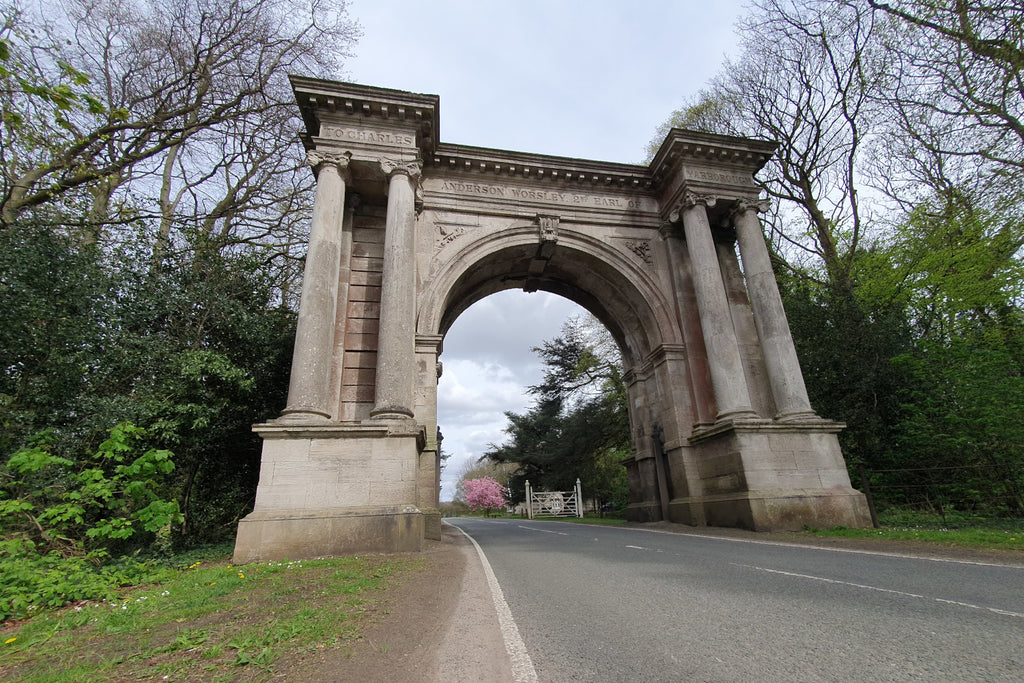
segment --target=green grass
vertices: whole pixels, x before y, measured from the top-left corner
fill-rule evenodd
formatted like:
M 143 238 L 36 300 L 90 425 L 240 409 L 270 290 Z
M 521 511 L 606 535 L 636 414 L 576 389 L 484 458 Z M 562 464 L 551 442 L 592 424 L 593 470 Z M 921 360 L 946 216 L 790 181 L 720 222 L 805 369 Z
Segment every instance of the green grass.
M 297 653 L 342 647 L 360 637 L 367 614 L 398 575 L 424 566 L 422 561 L 381 557 L 264 563 L 233 567 L 224 556 L 215 560 L 196 560 L 162 583 L 126 589 L 113 601 L 80 603 L 58 611 L 44 613 L 0 631 L 0 680 L 63 681 L 130 680 L 168 677 L 175 680 L 265 680 L 273 676 L 274 664 L 285 652 Z
M 949 513 L 942 515 L 912 510 L 891 509 L 879 513 L 879 529 L 850 529 L 843 527 L 828 529 L 810 529 L 805 532 L 814 536 L 923 541 L 950 546 L 977 548 L 1019 550 L 1024 551 L 1024 520 L 1012 519 L 982 518 L 962 513 Z

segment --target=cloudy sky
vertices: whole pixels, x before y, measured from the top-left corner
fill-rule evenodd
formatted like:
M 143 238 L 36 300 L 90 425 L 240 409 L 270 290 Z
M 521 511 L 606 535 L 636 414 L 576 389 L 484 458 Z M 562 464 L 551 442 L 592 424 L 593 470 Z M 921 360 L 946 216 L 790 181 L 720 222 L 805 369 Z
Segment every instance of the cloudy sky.
M 658 125 L 717 72 L 725 56 L 736 56 L 734 24 L 743 9 L 741 0 L 359 0 L 351 0 L 350 14 L 362 24 L 365 33 L 347 64 L 346 79 L 357 83 L 439 95 L 440 137 L 443 142 L 615 162 L 640 163 Z M 557 335 L 565 318 L 584 312 L 573 303 L 554 295 L 508 290 L 482 300 L 463 313 L 444 339 L 444 372 L 439 385 L 439 421 L 451 459 L 442 476 L 442 500 L 450 500 L 460 467 L 503 439 L 504 411 L 522 412 L 531 403 L 523 388 L 538 381 L 542 370 L 531 348 Z

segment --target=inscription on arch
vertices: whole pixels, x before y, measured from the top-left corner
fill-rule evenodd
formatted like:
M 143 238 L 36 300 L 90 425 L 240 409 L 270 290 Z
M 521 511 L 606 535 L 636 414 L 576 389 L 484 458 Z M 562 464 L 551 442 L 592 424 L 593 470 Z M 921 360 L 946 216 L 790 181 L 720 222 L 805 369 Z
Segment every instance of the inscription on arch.
M 372 143 L 392 146 L 409 147 L 415 147 L 415 136 L 410 133 L 349 127 L 323 125 L 320 131 L 320 138 L 357 143 Z
M 441 192 L 465 196 L 515 200 L 544 203 L 551 203 L 570 206 L 625 210 L 642 208 L 640 199 L 631 197 L 556 189 L 551 190 L 485 183 L 472 181 L 450 180 L 441 180 L 437 190 Z

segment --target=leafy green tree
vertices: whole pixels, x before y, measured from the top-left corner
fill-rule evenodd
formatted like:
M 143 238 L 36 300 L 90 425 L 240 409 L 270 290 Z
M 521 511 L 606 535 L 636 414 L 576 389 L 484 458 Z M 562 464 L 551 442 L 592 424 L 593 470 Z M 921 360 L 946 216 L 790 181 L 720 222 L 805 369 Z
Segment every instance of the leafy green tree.
M 570 490 L 579 477 L 586 497 L 624 505 L 628 496 L 625 470 L 621 463 L 631 451 L 625 388 L 622 381 L 618 353 L 606 330 L 594 321 L 572 319 L 564 325 L 560 336 L 534 349 L 547 367 L 542 382 L 530 389 L 537 397 L 533 408 L 524 414 L 506 413 L 508 438 L 503 445 L 492 447 L 484 456 L 494 461 L 518 464 L 518 470 L 508 482 L 514 500 L 524 500 L 526 479 L 537 489 Z
M 217 539 L 233 532 L 233 522 L 250 510 L 258 476 L 260 443 L 250 426 L 275 414 L 283 406 L 294 328 L 293 281 L 299 271 L 313 180 L 296 133 L 302 129 L 287 76 L 289 72 L 334 76 L 360 30 L 346 15 L 346 0 L 230 0 L 222 3 L 205 0 L 50 0 L 32 5 L 6 4 L 0 29 L 0 174 L 0 447 L 5 454 L 26 446 L 37 431 L 50 430 L 52 456 L 76 463 L 97 448 L 113 425 L 128 421 L 145 429 L 142 446 L 175 451 L 177 467 L 162 479 L 160 495 L 178 502 L 183 518 L 175 536 L 188 542 Z
M 45 432 L 34 437 L 29 444 L 13 453 L 0 468 L 0 619 L 31 616 L 38 607 L 57 607 L 76 600 L 110 598 L 116 587 L 136 583 L 140 578 L 154 576 L 152 567 L 133 558 L 113 558 L 148 546 L 166 550 L 170 540 L 170 528 L 182 520 L 177 501 L 166 495 L 165 479 L 175 470 L 170 451 L 149 448 L 140 454 L 144 431 L 127 423 L 114 427 L 93 455 L 75 454 L 74 460 L 53 453 L 53 436 Z
M 989 515 L 1020 514 L 1020 477 L 1024 436 L 1017 418 L 1024 410 L 1021 400 L 1021 276 L 1014 231 L 961 196 L 956 202 L 921 205 L 888 245 L 859 255 L 854 270 L 855 294 L 849 295 L 792 278 L 781 278 L 786 305 L 813 404 L 825 415 L 848 422 L 848 429 L 840 437 L 856 483 L 869 487 L 879 505 L 909 505 L 941 512 L 951 507 Z
M 91 378 L 102 371 L 97 365 L 105 352 L 116 315 L 112 312 L 114 284 L 97 249 L 78 249 L 72 238 L 23 222 L 17 231 L 0 231 L 0 326 L 0 450 L 9 453 L 25 443 L 30 435 L 49 427 L 60 429 L 70 426 L 80 418 L 66 410 L 69 399 L 87 392 Z
M 899 391 L 901 424 L 897 442 L 905 460 L 900 472 L 890 473 L 890 486 L 902 485 L 904 501 L 942 511 L 948 506 L 994 514 L 1021 514 L 1021 473 L 1024 469 L 1024 431 L 1017 416 L 1024 412 L 1021 391 L 1024 356 L 1021 345 L 1024 267 L 1017 255 L 1021 245 L 1017 226 L 1004 216 L 979 208 L 967 192 L 949 192 L 943 199 L 918 206 L 884 253 L 892 267 L 881 270 L 875 284 L 902 301 L 914 326 L 915 345 L 893 359 L 906 381 Z
M 27 229 L 0 233 L 0 288 L 7 304 L 0 308 L 3 372 L 0 376 L 0 417 L 5 427 L 1 437 L 8 452 L 26 443 L 30 435 L 47 428 L 54 432 L 54 453 L 69 459 L 96 446 L 112 424 L 128 421 L 146 428 L 149 446 L 175 450 L 178 467 L 166 483 L 185 515 L 184 533 L 194 541 L 230 533 L 229 525 L 250 507 L 259 469 L 259 442 L 249 427 L 272 416 L 283 405 L 294 329 L 294 312 L 275 304 L 278 294 L 259 260 L 245 255 L 229 258 L 208 249 L 185 249 L 160 268 L 152 268 L 145 250 L 106 252 L 45 228 Z
M 901 389 L 900 431 L 896 445 L 905 456 L 903 471 L 888 474 L 888 483 L 900 497 L 893 501 L 944 513 L 948 507 L 987 516 L 1024 515 L 1024 426 L 1019 418 L 1024 412 L 1024 350 L 1021 343 L 1024 321 L 1019 318 L 1012 331 L 983 328 L 945 344 L 923 341 L 913 352 L 895 360 L 911 378 Z

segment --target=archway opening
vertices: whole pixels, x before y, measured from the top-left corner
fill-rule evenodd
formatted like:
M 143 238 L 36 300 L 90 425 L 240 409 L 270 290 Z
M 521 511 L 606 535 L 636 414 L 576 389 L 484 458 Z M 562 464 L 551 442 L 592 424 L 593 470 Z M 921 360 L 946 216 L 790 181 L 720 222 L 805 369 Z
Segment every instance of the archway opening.
M 583 497 L 622 506 L 652 498 L 654 481 L 645 486 L 635 464 L 631 483 L 624 462 L 636 455 L 651 457 L 650 424 L 673 418 L 662 413 L 648 365 L 651 350 L 663 342 L 667 334 L 659 313 L 668 309 L 659 292 L 648 286 L 645 272 L 603 243 L 580 236 L 561 242 L 541 260 L 534 232 L 527 229 L 497 244 L 492 240 L 464 250 L 461 258 L 437 272 L 428 305 L 421 310 L 420 331 L 444 336 L 441 358 L 444 369 L 438 384 L 437 421 L 444 438 L 442 450 L 450 459 L 441 475 L 441 501 L 451 500 L 467 462 L 488 454 L 501 453 L 505 462 L 523 462 L 510 483 L 515 498 L 524 496 L 526 477 L 549 488 L 571 489 L 577 476 L 592 483 Z M 563 337 L 563 323 L 572 316 L 592 322 L 613 349 L 603 378 L 597 378 L 586 391 L 527 393 L 527 387 L 540 384 L 548 365 L 530 350 Z M 516 378 L 495 359 L 495 351 L 516 341 L 520 367 L 531 372 Z M 543 443 L 520 438 L 535 420 L 556 441 Z M 468 375 L 482 387 L 489 381 L 498 385 L 485 395 L 464 384 Z M 502 392 L 510 394 L 508 406 L 495 405 Z M 667 469 L 658 475 L 668 494 Z M 516 414 L 516 419 L 506 418 L 507 410 Z M 548 466 L 537 463 L 547 456 Z
M 491 445 L 502 442 L 507 424 L 505 412 L 525 412 L 533 402 L 527 388 L 539 382 L 543 372 L 542 363 L 532 349 L 557 336 L 568 319 L 586 314 L 586 310 L 570 300 L 545 292 L 528 293 L 510 289 L 492 294 L 476 302 L 460 314 L 445 336 L 442 356 L 443 371 L 438 381 L 438 424 L 444 436 L 443 449 L 447 458 L 441 476 L 441 501 L 452 501 L 459 474 L 468 463 L 473 463 L 484 455 Z
M 438 386 L 438 425 L 444 436 L 440 502 L 447 514 L 461 514 L 466 493 L 460 482 L 489 476 L 508 488 L 515 508 L 525 511 L 526 481 L 531 481 L 534 491 L 575 491 L 577 480 L 582 487 L 584 512 L 623 513 L 629 500 L 627 470 L 623 463 L 633 452 L 620 350 L 608 330 L 586 309 L 565 298 L 545 292 L 525 293 L 519 290 L 503 290 L 478 301 L 460 315 L 444 339 L 443 370 Z

